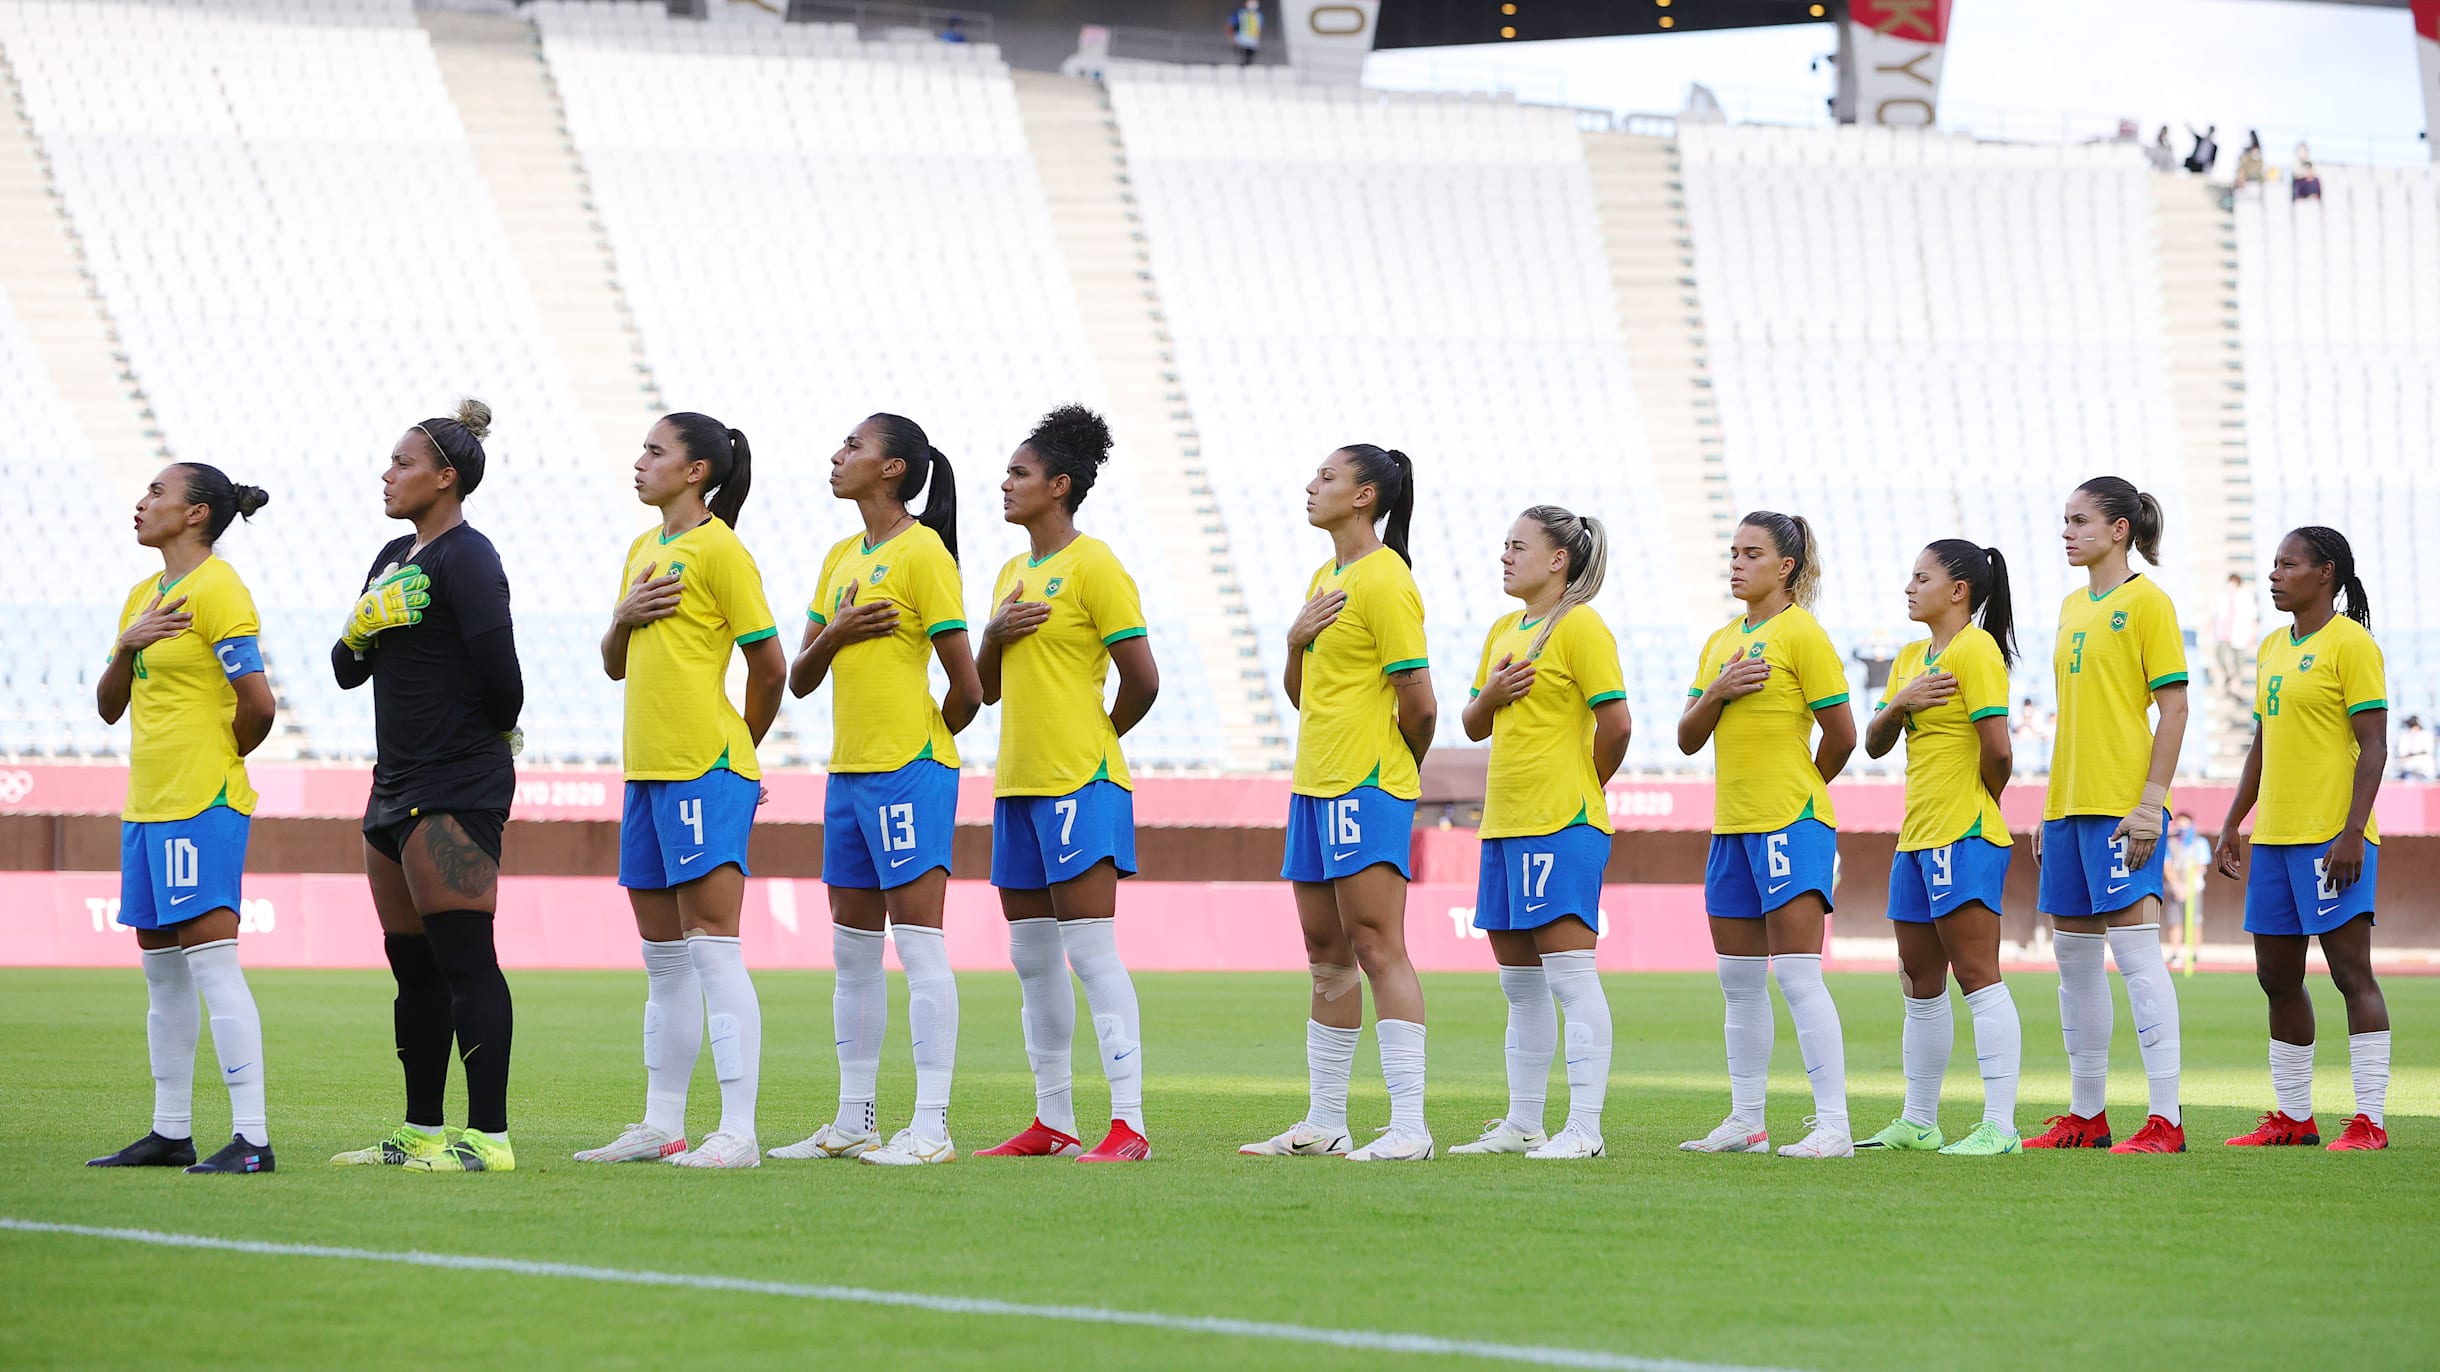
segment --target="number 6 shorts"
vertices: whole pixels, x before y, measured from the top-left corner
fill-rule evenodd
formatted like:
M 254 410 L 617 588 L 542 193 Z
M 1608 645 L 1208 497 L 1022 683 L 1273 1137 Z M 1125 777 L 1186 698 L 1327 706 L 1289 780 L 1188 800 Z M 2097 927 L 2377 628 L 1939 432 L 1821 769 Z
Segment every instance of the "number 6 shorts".
M 1801 819 L 1779 830 L 1713 835 L 1705 871 L 1705 902 L 1708 915 L 1713 918 L 1758 919 L 1808 891 L 1820 893 L 1826 907 L 1831 905 L 1836 873 L 1836 832 L 1816 819 Z
M 829 886 L 853 889 L 895 889 L 931 870 L 951 867 L 958 782 L 957 770 L 933 759 L 919 759 L 893 771 L 876 773 L 830 773 L 826 784 L 822 879 Z
M 1282 877 L 1293 882 L 1319 883 L 1353 875 L 1384 862 L 1411 880 L 1410 851 L 1416 801 L 1395 797 L 1378 787 L 1363 786 L 1336 797 L 1292 796 L 1285 837 Z
M 630 889 L 662 890 L 695 881 L 727 864 L 750 876 L 748 841 L 760 795 L 760 783 L 719 767 L 698 778 L 684 781 L 629 781 L 625 788 L 620 837 L 619 884 Z
M 1132 791 L 1107 780 L 1097 780 L 1066 796 L 1006 796 L 995 801 L 991 881 L 998 888 L 1038 891 L 1080 877 L 1102 861 L 1110 861 L 1120 876 L 1134 875 L 1136 868 Z
M 171 927 L 218 909 L 238 910 L 250 827 L 249 816 L 224 805 L 211 807 L 188 819 L 157 822 L 122 822 L 120 923 L 129 928 L 156 929 Z

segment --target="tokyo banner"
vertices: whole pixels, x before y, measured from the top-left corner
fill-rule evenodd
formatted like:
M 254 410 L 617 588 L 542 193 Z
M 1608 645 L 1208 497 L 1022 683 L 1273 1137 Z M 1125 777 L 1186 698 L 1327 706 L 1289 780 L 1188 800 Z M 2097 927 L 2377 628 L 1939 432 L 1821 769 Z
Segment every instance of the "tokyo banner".
M 1840 28 L 1839 82 L 1836 109 L 1839 122 L 1926 128 L 1935 122 L 1939 82 L 1952 0 L 1848 0 L 1846 21 Z
M 2434 162 L 2440 163 L 2440 0 L 2412 0 L 2411 6 L 2420 79 L 2426 113 L 2426 140 L 2428 153 Z

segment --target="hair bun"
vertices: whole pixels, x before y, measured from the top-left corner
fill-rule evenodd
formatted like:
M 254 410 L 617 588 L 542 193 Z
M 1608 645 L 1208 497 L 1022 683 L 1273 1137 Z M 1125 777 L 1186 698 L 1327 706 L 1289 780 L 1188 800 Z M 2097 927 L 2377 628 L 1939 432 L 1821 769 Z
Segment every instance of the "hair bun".
M 252 515 L 269 504 L 270 494 L 263 487 L 234 483 L 235 510 L 239 515 L 250 519 Z
M 487 437 L 493 420 L 493 411 L 486 403 L 471 397 L 462 398 L 454 419 L 478 441 Z

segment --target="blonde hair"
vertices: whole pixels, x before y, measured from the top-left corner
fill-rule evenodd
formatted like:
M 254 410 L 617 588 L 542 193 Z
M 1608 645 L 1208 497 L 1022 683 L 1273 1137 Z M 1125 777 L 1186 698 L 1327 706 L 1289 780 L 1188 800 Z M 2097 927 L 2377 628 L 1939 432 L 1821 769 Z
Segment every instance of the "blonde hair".
M 1539 657 L 1562 617 L 1573 607 L 1590 603 L 1598 593 L 1606 575 L 1607 545 L 1606 530 L 1598 518 L 1577 515 L 1557 505 L 1539 505 L 1525 510 L 1522 517 L 1536 521 L 1546 537 L 1566 558 L 1565 583 L 1559 600 L 1529 648 L 1528 657 Z
M 1803 516 L 1756 510 L 1739 521 L 1739 527 L 1751 526 L 1766 532 L 1779 556 L 1793 558 L 1795 565 L 1788 577 L 1785 589 L 1794 605 L 1810 610 L 1818 595 L 1821 572 L 1816 540 L 1810 524 Z

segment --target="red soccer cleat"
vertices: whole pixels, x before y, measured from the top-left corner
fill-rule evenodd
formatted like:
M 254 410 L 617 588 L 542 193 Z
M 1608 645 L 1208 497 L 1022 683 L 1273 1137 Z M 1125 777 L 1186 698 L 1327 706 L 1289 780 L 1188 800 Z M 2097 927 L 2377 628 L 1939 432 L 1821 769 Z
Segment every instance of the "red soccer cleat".
M 1127 1162 L 1148 1160 L 1150 1153 L 1148 1140 L 1123 1121 L 1113 1120 L 1108 1134 L 1102 1142 L 1076 1159 L 1082 1163 Z
M 2233 1147 L 2283 1146 L 2314 1146 L 2321 1142 L 2314 1120 L 2310 1117 L 2300 1120 L 2294 1119 L 2277 1110 L 2262 1114 L 2253 1130 L 2246 1134 L 2226 1140 L 2226 1145 Z
M 979 1151 L 975 1157 L 1050 1157 L 1075 1156 L 1082 1148 L 1080 1139 L 1049 1127 L 1036 1118 L 1026 1129 L 1000 1145 Z
M 2136 1135 L 2111 1147 L 2110 1152 L 2117 1154 L 2156 1153 L 2182 1153 L 2187 1151 L 2184 1131 L 2181 1124 L 2172 1124 L 2163 1117 L 2151 1114 Z
M 2385 1129 L 2380 1125 L 2373 1123 L 2367 1115 L 2359 1113 L 2350 1120 L 2339 1138 L 2328 1145 L 2328 1151 L 2374 1151 L 2387 1149 L 2389 1145 Z
M 2022 1146 L 2027 1149 L 2098 1149 L 2111 1147 L 2112 1139 L 2105 1111 L 2089 1118 L 2068 1113 L 2048 1118 L 2046 1131 L 2039 1136 L 2023 1140 Z

